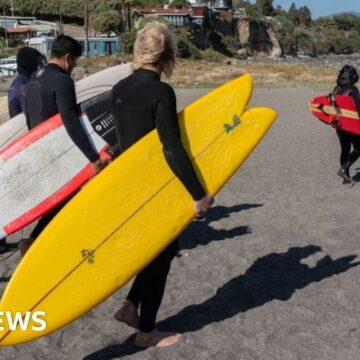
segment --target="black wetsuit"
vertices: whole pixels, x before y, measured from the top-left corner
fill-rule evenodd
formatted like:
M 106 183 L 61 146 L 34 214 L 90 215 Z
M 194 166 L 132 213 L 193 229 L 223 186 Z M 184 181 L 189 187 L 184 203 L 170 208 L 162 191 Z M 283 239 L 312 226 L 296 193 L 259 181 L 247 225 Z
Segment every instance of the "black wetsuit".
M 88 159 L 92 162 L 96 161 L 99 157 L 96 151 L 93 147 L 88 139 L 84 130 L 79 120 L 74 81 L 56 64 L 49 64 L 43 69 L 39 70 L 32 75 L 26 87 L 27 111 L 27 123 L 29 130 L 56 114 L 60 113 L 65 127 L 70 137 Z
M 92 162 L 96 161 L 99 157 L 89 140 L 79 120 L 74 82 L 71 77 L 64 72 L 57 64 L 49 64 L 43 69 L 39 70 L 32 75 L 26 87 L 27 119 L 28 128 L 31 129 L 58 113 L 60 113 L 65 127 L 70 137 L 88 159 Z M 30 236 L 35 239 L 53 218 L 67 202 L 67 200 L 41 218 L 37 225 Z
M 341 148 L 340 161 L 341 168 L 343 169 L 347 176 L 350 176 L 349 170 L 351 165 L 360 157 L 360 136 L 337 129 L 337 133 L 339 140 Z M 343 95 L 352 96 L 354 100 L 359 117 L 360 117 L 360 96 L 358 88 L 354 84 L 350 83 L 347 78 L 341 79 L 341 77 L 338 81 L 339 85 L 334 89 L 334 95 Z M 351 151 L 351 146 L 353 146 L 353 151 Z
M 176 109 L 176 99 L 173 89 L 165 83 L 161 82 L 159 76 L 151 70 L 140 69 L 114 86 L 112 96 L 112 111 L 116 122 L 121 151 L 125 151 L 130 146 L 149 132 L 156 128 L 162 145 L 165 157 L 171 169 L 181 181 L 194 200 L 199 200 L 205 195 L 205 191 L 198 179 L 188 155 L 182 144 Z M 147 332 L 154 330 L 157 313 L 163 297 L 167 275 L 170 268 L 170 264 L 178 249 L 178 241 L 177 239 L 167 248 L 137 276 L 127 298 L 137 307 L 141 305 L 139 330 Z

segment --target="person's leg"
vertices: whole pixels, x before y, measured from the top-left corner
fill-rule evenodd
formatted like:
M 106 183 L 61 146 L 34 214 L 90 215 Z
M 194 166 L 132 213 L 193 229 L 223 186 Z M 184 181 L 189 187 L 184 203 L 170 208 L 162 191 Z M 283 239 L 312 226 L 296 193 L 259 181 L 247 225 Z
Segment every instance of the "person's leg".
M 350 153 L 348 162 L 346 165 L 349 173 L 349 168 L 359 159 L 360 155 L 360 136 L 359 136 L 352 134 L 352 137 L 351 142 L 353 146 L 353 151 Z
M 36 239 L 45 228 L 63 207 L 66 204 L 60 204 L 42 217 L 40 219 L 30 235 L 31 238 Z
M 144 275 L 141 289 L 140 318 L 139 329 L 144 332 L 150 332 L 155 329 L 156 316 L 157 314 L 163 298 L 167 278 L 170 268 L 171 260 L 162 254 L 149 265 L 144 272 Z
M 347 165 L 349 162 L 349 158 L 351 147 L 351 140 L 349 134 L 340 130 L 337 130 L 336 132 L 338 136 L 341 148 L 340 161 L 341 168 L 339 169 L 337 174 L 343 179 L 344 183 L 348 183 L 352 181 L 351 180 L 349 173 L 349 169 Z
M 50 211 L 41 218 L 40 219 L 35 227 L 31 233 L 29 238 L 23 240 L 19 242 L 19 250 L 22 258 L 40 234 L 51 221 L 60 211 L 71 199 L 72 197 L 69 198 Z
M 131 327 L 138 328 L 139 324 L 139 317 L 138 310 L 140 302 L 141 289 L 141 285 L 143 276 L 143 272 L 140 272 L 136 277 L 132 285 L 128 295 L 122 306 L 118 310 L 114 315 L 115 319 L 126 324 Z
M 351 139 L 350 139 L 348 134 L 340 130 L 337 130 L 336 132 L 338 136 L 341 148 L 340 159 L 340 163 L 341 167 L 342 167 L 348 163 L 351 147 Z
M 155 329 L 156 317 L 163 298 L 167 277 L 169 272 L 172 259 L 174 258 L 178 250 L 178 240 L 176 239 L 173 243 L 166 248 L 158 257 L 143 270 L 143 276 L 141 285 L 140 306 L 140 311 L 139 330 L 135 342 L 138 347 L 163 346 L 168 346 L 177 342 L 181 337 L 181 335 L 176 333 L 162 332 Z

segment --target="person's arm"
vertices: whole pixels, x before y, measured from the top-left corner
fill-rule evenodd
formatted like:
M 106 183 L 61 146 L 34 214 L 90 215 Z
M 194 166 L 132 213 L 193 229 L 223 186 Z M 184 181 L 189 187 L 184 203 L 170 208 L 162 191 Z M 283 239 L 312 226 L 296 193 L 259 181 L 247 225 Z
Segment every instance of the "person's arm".
M 156 127 L 159 134 L 160 140 L 162 142 L 164 155 L 171 169 L 183 184 L 194 200 L 197 201 L 203 198 L 206 194 L 206 193 L 197 176 L 187 153 L 182 144 L 176 109 L 176 98 L 173 89 L 169 86 L 164 86 L 161 99 L 157 105 L 155 115 Z
M 20 86 L 19 90 L 18 97 L 20 104 L 22 112 L 23 113 L 24 113 L 26 117 L 26 113 L 27 111 L 26 104 L 26 94 L 25 90 L 26 88 L 26 84 L 24 84 Z
M 61 76 L 56 79 L 57 83 L 55 93 L 57 106 L 66 130 L 73 141 L 88 159 L 92 163 L 96 162 L 99 158 L 99 156 L 93 147 L 88 138 L 83 127 L 80 122 L 78 117 L 75 87 L 74 83 L 70 76 Z

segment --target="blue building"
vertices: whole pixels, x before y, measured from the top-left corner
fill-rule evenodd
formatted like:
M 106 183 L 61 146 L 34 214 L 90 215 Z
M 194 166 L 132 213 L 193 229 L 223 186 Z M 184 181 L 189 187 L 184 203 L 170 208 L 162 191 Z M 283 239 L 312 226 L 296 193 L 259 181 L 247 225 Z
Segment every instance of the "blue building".
M 121 52 L 121 44 L 119 38 L 88 38 L 88 55 L 91 57 L 96 56 L 115 55 Z M 28 46 L 36 49 L 49 58 L 50 55 L 52 44 L 54 40 L 54 37 L 42 37 L 40 38 L 32 38 L 26 41 Z M 78 38 L 76 39 L 82 46 L 85 51 L 85 38 Z M 83 56 L 85 54 L 83 51 Z

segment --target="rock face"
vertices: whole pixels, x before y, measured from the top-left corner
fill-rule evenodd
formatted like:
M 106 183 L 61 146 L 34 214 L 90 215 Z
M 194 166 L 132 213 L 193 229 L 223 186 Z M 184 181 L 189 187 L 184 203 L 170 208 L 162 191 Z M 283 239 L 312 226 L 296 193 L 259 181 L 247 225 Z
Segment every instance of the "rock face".
M 275 33 L 271 27 L 270 26 L 267 30 L 271 41 L 273 46 L 272 45 L 272 49 L 270 55 L 271 58 L 278 58 L 282 55 L 282 51 L 280 43 Z
M 268 56 L 272 58 L 280 57 L 282 53 L 280 44 L 276 36 L 271 27 L 267 26 L 261 22 L 251 21 L 245 17 L 238 19 L 237 26 L 241 48 L 239 51 L 239 55 L 244 56 L 250 56 L 257 55 Z

